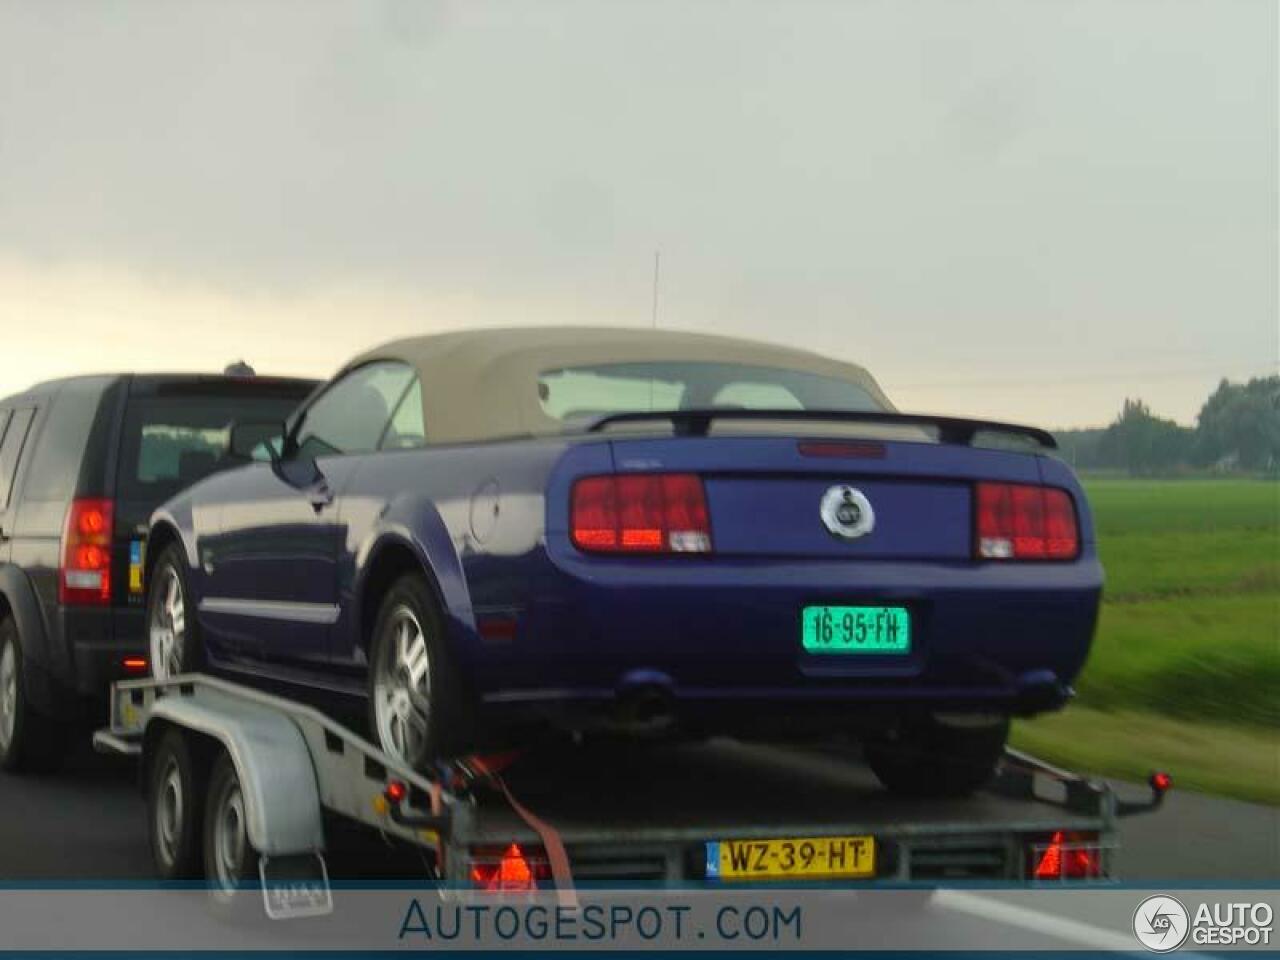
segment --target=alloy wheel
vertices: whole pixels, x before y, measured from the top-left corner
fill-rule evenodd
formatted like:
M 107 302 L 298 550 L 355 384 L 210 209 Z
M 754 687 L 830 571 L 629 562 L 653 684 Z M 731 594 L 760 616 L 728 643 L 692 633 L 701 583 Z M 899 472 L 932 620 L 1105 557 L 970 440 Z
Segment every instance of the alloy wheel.
M 407 605 L 395 607 L 388 619 L 375 668 L 374 696 L 377 731 L 382 748 L 396 759 L 419 768 L 427 758 L 431 717 L 430 688 L 430 656 L 426 637 L 418 617 Z
M 151 670 L 154 677 L 162 681 L 183 673 L 183 654 L 186 639 L 185 620 L 185 605 L 181 581 L 178 572 L 171 567 L 165 567 L 164 578 L 160 588 L 163 592 L 161 601 L 152 608 L 149 629 Z

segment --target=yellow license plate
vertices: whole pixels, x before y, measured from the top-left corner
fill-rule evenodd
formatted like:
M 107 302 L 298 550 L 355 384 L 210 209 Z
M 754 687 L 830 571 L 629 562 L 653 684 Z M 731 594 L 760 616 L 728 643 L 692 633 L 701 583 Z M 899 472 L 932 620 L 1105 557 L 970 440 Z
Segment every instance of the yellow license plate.
M 875 840 L 869 836 L 846 836 L 749 840 L 711 841 L 706 844 L 706 876 L 711 880 L 822 879 L 874 877 L 876 857 Z

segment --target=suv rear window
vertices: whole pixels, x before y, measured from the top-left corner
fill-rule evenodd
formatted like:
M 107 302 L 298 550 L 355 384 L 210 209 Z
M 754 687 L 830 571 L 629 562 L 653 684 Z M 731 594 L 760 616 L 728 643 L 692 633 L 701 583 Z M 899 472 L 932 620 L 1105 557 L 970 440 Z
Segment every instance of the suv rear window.
M 234 395 L 209 395 L 183 391 L 179 394 L 131 396 L 126 406 L 117 483 L 118 498 L 157 504 L 219 469 L 232 465 L 226 458 L 230 424 L 234 421 L 283 421 L 310 390 L 302 385 L 295 396 L 282 395 L 278 386 L 266 395 L 254 395 L 249 385 Z

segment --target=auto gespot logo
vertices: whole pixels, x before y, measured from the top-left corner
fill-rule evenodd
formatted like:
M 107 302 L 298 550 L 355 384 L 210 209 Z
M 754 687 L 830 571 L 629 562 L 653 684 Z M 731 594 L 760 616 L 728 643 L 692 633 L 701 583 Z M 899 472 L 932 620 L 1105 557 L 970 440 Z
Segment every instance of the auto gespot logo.
M 1238 902 L 1200 903 L 1193 916 L 1177 898 L 1167 895 L 1156 895 L 1143 900 L 1136 909 L 1133 918 L 1134 934 L 1144 947 L 1154 952 L 1170 952 L 1181 946 L 1189 939 L 1196 945 L 1270 945 L 1274 915 L 1274 908 L 1267 902 Z

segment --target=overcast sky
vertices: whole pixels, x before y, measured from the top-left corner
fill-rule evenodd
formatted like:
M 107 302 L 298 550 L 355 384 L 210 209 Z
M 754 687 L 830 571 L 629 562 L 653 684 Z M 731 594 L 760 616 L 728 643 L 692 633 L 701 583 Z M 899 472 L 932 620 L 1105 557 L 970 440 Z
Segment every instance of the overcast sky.
M 1216 380 L 1274 373 L 1280 353 L 1278 309 L 1278 26 L 1275 0 L 1043 2 L 476 2 L 0 2 L 0 395 L 49 376 L 103 369 L 216 369 L 242 355 L 262 371 L 326 375 L 357 350 L 393 336 L 481 324 L 650 322 L 654 249 L 661 249 L 659 325 L 780 340 L 865 364 L 903 409 L 988 415 L 1066 427 L 1107 422 L 1127 395 L 1142 395 L 1156 411 L 1189 423 Z

